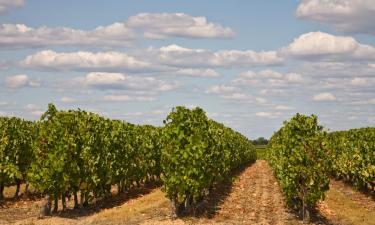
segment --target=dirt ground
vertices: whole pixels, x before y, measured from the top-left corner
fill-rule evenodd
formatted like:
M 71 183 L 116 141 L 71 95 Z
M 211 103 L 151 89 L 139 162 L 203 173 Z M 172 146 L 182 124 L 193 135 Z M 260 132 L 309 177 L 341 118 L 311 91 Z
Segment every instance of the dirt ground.
M 0 208 L 0 224 L 64 224 L 95 225 L 103 224 L 107 225 L 122 224 L 216 224 L 276 224 L 302 224 L 301 220 L 292 212 L 286 209 L 283 197 L 278 184 L 267 162 L 260 160 L 246 168 L 234 172 L 232 181 L 221 182 L 208 197 L 193 217 L 185 217 L 174 220 L 170 218 L 170 205 L 160 188 L 155 186 L 143 187 L 125 194 L 117 196 L 99 203 L 87 210 L 69 210 L 44 219 L 37 219 L 40 201 L 23 201 L 6 205 Z M 349 186 L 337 181 L 332 181 L 330 190 L 325 201 L 321 202 L 311 224 L 356 225 L 375 225 L 375 202 L 371 197 L 355 191 Z

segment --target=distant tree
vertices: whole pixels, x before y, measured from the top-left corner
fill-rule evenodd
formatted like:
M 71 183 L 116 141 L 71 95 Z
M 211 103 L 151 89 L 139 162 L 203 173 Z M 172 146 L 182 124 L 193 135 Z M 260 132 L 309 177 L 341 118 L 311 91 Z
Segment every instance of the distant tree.
M 253 141 L 254 145 L 267 145 L 268 144 L 268 140 L 267 139 L 263 137 L 260 137 L 254 140 Z

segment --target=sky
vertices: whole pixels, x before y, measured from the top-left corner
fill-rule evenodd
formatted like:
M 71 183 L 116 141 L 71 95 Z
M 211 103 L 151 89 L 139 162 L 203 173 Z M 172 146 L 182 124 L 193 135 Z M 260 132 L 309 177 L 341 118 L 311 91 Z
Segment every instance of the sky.
M 48 103 L 53 103 L 60 109 L 81 109 L 94 112 L 109 118 L 125 120 L 132 123 L 160 125 L 172 108 L 179 105 L 203 108 L 209 117 L 230 127 L 253 139 L 261 136 L 268 138 L 296 113 L 316 114 L 321 124 L 330 131 L 370 126 L 375 126 L 375 22 L 375 0 L 287 0 L 283 1 L 259 0 L 206 1 L 160 0 L 118 1 L 80 0 L 50 1 L 32 0 L 0 0 L 0 116 L 15 116 L 36 121 L 47 108 Z

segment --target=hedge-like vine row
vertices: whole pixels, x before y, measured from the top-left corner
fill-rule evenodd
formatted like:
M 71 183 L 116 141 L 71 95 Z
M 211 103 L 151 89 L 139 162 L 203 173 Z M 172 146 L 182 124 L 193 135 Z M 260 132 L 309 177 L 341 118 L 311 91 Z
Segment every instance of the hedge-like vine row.
M 357 188 L 370 191 L 375 192 L 375 128 L 361 128 L 359 129 L 353 129 L 346 131 L 341 131 L 333 132 L 328 135 L 329 153 L 331 164 L 332 174 L 336 177 L 352 183 Z
M 13 184 L 17 185 L 15 196 L 17 197 L 20 189 L 21 182 L 25 180 L 31 164 L 34 159 L 34 155 L 32 149 L 32 145 L 35 135 L 33 122 L 13 117 L 9 118 L 5 117 L 0 117 L 0 199 L 3 198 L 4 187 Z
M 244 164 L 255 161 L 256 157 L 255 147 L 246 137 L 219 123 L 208 119 L 203 110 L 199 108 L 191 109 L 183 107 L 176 107 L 168 116 L 164 122 L 165 126 L 163 129 L 163 144 L 161 160 L 162 171 L 162 178 L 164 185 L 163 189 L 168 197 L 172 202 L 172 207 L 174 212 L 177 216 L 183 211 L 189 211 L 206 195 L 215 182 L 224 178 L 231 170 Z
M 268 159 L 276 177 L 279 181 L 282 189 L 286 197 L 287 204 L 292 208 L 300 210 L 304 218 L 308 218 L 309 209 L 314 208 L 317 202 L 324 198 L 325 191 L 329 190 L 329 173 L 328 168 L 329 162 L 327 154 L 327 147 L 325 142 L 327 133 L 323 131 L 323 127 L 319 125 L 315 115 L 309 116 L 298 114 L 288 122 L 284 122 L 284 126 L 271 137 L 269 144 L 269 148 Z
M 1 140 L 0 149 L 0 181 L 2 189 L 13 182 L 27 181 L 38 191 L 47 195 L 54 199 L 56 212 L 60 198 L 64 209 L 66 205 L 65 198 L 73 194 L 75 207 L 84 206 L 89 203 L 90 199 L 111 196 L 111 189 L 114 185 L 118 187 L 118 191 L 122 192 L 134 185 L 151 180 L 162 178 L 166 194 L 175 204 L 177 213 L 182 207 L 184 202 L 187 209 L 195 205 L 205 196 L 215 183 L 227 176 L 230 171 L 246 163 L 256 161 L 256 152 L 252 142 L 242 135 L 223 125 L 207 118 L 204 111 L 198 108 L 192 110 L 182 107 L 178 107 L 169 114 L 162 129 L 148 125 L 139 126 L 116 120 L 111 120 L 92 113 L 79 110 L 58 111 L 54 105 L 50 104 L 47 110 L 37 122 L 30 122 L 15 118 L 0 118 L 0 136 Z
M 111 194 L 111 186 L 116 184 L 120 193 L 131 186 L 160 176 L 160 167 L 159 160 L 160 156 L 159 141 L 160 128 L 149 126 L 137 126 L 116 120 L 110 120 L 95 114 L 79 110 L 58 111 L 53 105 L 49 105 L 49 109 L 36 124 L 38 135 L 34 143 L 34 152 L 36 160 L 32 164 L 29 174 L 29 180 L 36 189 L 53 196 L 55 203 L 55 210 L 57 210 L 57 201 L 61 198 L 65 209 L 65 196 L 73 193 L 75 206 L 79 206 L 77 192 L 81 193 L 81 206 L 86 205 L 91 198 L 105 197 Z

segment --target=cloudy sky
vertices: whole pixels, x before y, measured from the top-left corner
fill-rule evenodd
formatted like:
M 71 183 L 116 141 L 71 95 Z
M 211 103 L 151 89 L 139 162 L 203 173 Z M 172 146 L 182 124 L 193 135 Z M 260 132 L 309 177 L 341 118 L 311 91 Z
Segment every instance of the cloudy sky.
M 375 125 L 375 0 L 288 0 L 284 1 L 244 0 L 223 1 L 211 0 L 200 1 L 166 0 L 113 1 L 67 0 L 63 1 L 19 0 L 0 0 L 0 115 L 37 119 L 46 108 L 48 103 L 52 102 L 62 109 L 81 109 L 96 112 L 107 117 L 121 119 L 134 123 L 160 125 L 173 106 L 182 105 L 190 107 L 200 106 L 207 112 L 208 116 L 233 128 L 252 138 L 263 136 L 267 138 L 295 113 L 317 114 L 321 122 L 327 129 L 338 130 Z

